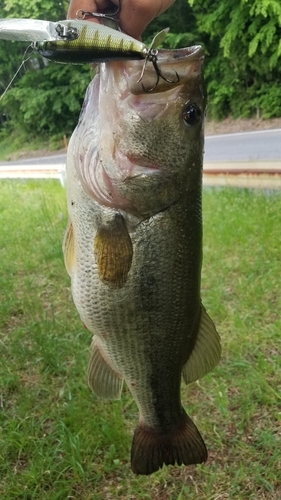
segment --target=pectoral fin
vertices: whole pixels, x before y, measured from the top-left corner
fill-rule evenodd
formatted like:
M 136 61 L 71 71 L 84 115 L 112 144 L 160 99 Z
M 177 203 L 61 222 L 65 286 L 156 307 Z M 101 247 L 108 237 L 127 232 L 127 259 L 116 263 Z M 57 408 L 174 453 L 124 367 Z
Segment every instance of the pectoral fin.
M 69 275 L 71 276 L 73 269 L 75 261 L 75 252 L 74 239 L 73 226 L 71 222 L 69 220 L 65 233 L 62 248 L 63 249 L 64 261 L 66 269 Z
M 120 399 L 123 385 L 123 378 L 115 371 L 110 367 L 101 347 L 97 343 L 95 337 L 92 343 L 92 351 L 87 370 L 88 379 L 88 383 L 90 387 L 96 395 L 102 398 L 113 399 Z
M 192 352 L 188 360 L 183 369 L 183 378 L 186 384 L 188 384 L 202 377 L 213 369 L 218 363 L 220 359 L 221 353 L 220 337 L 216 330 L 215 326 L 202 304 L 201 309 L 201 317 L 196 342 Z
M 123 218 L 120 214 L 116 214 L 115 218 L 110 224 L 101 226 L 98 230 L 94 242 L 94 251 L 98 269 L 99 277 L 104 283 L 113 288 L 119 288 L 123 286 L 126 281 L 131 266 L 133 253 L 133 248 L 131 240 Z

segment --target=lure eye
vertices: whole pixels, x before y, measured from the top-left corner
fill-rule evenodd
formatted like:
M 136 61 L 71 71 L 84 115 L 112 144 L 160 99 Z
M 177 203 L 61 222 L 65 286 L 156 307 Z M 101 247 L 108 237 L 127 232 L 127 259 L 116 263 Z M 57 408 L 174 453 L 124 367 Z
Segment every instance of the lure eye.
M 182 117 L 183 115 L 183 120 L 186 125 L 193 126 L 197 124 L 201 118 L 201 110 L 196 106 L 193 104 L 189 103 L 184 106 Z

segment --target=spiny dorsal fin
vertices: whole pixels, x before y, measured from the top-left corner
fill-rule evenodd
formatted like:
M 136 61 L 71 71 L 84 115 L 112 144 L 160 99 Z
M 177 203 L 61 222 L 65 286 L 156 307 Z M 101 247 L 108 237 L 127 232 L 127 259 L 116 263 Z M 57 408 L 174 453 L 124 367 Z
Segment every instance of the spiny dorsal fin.
M 120 214 L 117 213 L 113 221 L 107 225 L 104 225 L 99 228 L 95 237 L 94 244 L 94 251 L 98 269 L 99 277 L 104 283 L 113 288 L 119 288 L 123 286 L 127 279 L 127 276 L 131 266 L 133 253 L 133 247 L 124 219 Z
M 66 269 L 69 275 L 71 276 L 73 269 L 75 261 L 75 252 L 74 237 L 73 226 L 71 222 L 69 220 L 64 236 L 62 248 L 63 248 L 64 261 Z
M 198 334 L 194 348 L 188 360 L 183 369 L 183 378 L 186 384 L 188 384 L 202 377 L 213 369 L 218 363 L 220 359 L 221 353 L 220 337 L 216 330 L 214 323 L 208 315 L 203 305 L 201 305 L 201 315 Z
M 122 377 L 110 367 L 102 350 L 98 344 L 95 336 L 92 343 L 92 351 L 87 370 L 88 382 L 90 387 L 96 395 L 102 398 L 113 399 L 120 399 L 122 390 L 123 382 Z

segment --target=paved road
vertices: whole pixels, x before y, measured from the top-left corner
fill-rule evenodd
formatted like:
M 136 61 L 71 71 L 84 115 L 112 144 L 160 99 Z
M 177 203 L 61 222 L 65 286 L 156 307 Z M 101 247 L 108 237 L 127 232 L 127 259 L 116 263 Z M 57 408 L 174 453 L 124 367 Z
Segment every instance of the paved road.
M 53 155 L 41 157 L 37 157 L 28 159 L 24 159 L 16 161 L 10 162 L 0 162 L 0 168 L 1 166 L 14 165 L 51 165 L 49 166 L 56 164 L 65 164 L 66 160 L 66 154 L 61 154 L 57 155 Z
M 205 163 L 214 162 L 260 161 L 281 160 L 281 129 L 248 132 L 220 135 L 206 136 L 205 149 Z M 64 164 L 66 160 L 65 154 L 61 154 L 44 157 L 22 160 L 15 162 L 9 162 L 8 165 L 26 164 L 31 165 L 60 164 Z M 8 164 L 0 162 L 0 167 Z
M 281 160 L 281 129 L 276 129 L 274 130 L 270 130 L 238 133 L 221 135 L 207 136 L 205 146 L 205 162 L 250 161 L 277 160 Z

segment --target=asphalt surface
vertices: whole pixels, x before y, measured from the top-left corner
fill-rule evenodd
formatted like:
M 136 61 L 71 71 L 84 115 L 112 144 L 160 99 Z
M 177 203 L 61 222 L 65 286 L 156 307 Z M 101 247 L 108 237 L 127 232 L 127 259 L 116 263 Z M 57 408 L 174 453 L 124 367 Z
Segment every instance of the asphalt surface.
M 275 161 L 280 160 L 281 165 L 281 129 L 257 131 L 221 135 L 205 136 L 205 152 L 204 163 L 227 162 L 242 162 L 263 161 Z M 13 162 L 0 162 L 0 166 L 15 165 L 43 165 L 64 164 L 66 161 L 66 154 L 54 155 L 21 160 Z
M 0 162 L 0 167 L 2 166 L 15 165 L 49 165 L 49 166 L 57 164 L 65 164 L 66 162 L 66 155 L 64 152 L 63 154 L 38 157 L 23 159 L 16 161 L 4 162 Z
M 275 130 L 271 130 L 248 132 L 221 135 L 207 136 L 205 142 L 205 162 L 215 162 L 260 161 L 281 160 L 281 129 L 277 129 Z

